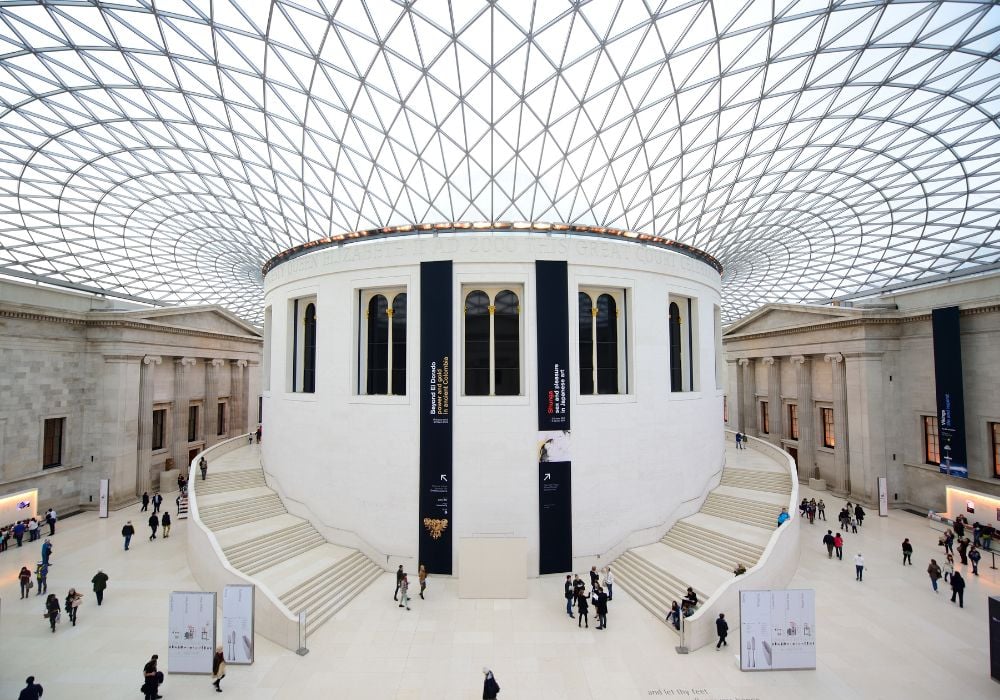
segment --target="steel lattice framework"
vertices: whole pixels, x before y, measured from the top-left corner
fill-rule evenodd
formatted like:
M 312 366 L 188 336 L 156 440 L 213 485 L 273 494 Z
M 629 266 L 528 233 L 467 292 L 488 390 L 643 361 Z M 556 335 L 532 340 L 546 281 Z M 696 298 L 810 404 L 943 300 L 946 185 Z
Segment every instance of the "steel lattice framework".
M 409 0 L 55 0 L 0 2 L 0 272 L 164 303 L 220 302 L 252 321 L 260 318 L 260 265 L 281 250 L 338 232 L 437 221 L 551 221 L 655 233 L 705 250 L 723 262 L 726 315 L 731 319 L 769 301 L 815 300 L 1000 266 L 1000 8 L 990 1 L 762 0 Z

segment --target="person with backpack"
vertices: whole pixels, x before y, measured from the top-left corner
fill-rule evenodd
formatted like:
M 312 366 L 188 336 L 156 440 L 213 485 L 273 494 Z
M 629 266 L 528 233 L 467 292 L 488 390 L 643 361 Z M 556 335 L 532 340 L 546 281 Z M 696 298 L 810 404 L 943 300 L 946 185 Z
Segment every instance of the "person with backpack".
M 484 678 L 483 695 L 482 694 L 483 700 L 495 700 L 500 692 L 500 688 L 491 670 L 487 667 L 483 667 Z

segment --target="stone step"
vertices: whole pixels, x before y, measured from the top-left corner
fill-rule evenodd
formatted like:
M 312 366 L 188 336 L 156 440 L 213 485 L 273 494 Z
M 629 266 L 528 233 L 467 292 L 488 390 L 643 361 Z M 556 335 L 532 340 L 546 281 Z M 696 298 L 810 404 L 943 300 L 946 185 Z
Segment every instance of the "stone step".
M 781 506 L 747 499 L 723 495 L 713 492 L 707 497 L 701 509 L 701 512 L 711 515 L 764 528 L 775 529 L 777 522 L 777 517 L 781 510 Z
M 334 586 L 349 578 L 355 569 L 363 566 L 366 558 L 361 552 L 356 551 L 348 556 L 334 563 L 287 592 L 280 597 L 283 603 L 294 611 L 306 609 L 315 604 L 330 586 Z
M 228 550 L 224 550 L 231 564 L 247 573 L 255 573 L 272 565 L 288 559 L 326 542 L 325 538 L 310 525 L 306 524 L 298 527 L 294 533 L 280 538 L 261 538 L 261 545 L 255 549 L 241 549 L 239 553 L 230 555 Z
M 724 469 L 720 485 L 785 494 L 791 493 L 791 479 L 789 475 L 780 473 L 749 470 Z
M 734 536 L 707 528 L 681 519 L 671 530 L 671 532 L 677 530 L 677 534 L 695 538 L 704 543 L 752 556 L 758 559 L 766 547 L 746 541 Z
M 696 534 L 681 529 L 673 528 L 665 537 L 661 539 L 662 543 L 728 571 L 732 571 L 737 563 L 742 563 L 748 567 L 757 563 L 760 555 L 746 550 L 731 548 L 715 543 L 711 543 L 700 538 Z
M 309 610 L 307 614 L 306 633 L 310 634 L 330 619 L 362 591 L 381 576 L 383 572 L 379 567 L 369 560 L 369 564 L 347 583 L 346 587 L 332 593 L 330 597 L 322 604 Z
M 312 530 L 308 523 L 303 521 L 265 534 L 259 535 L 248 540 L 227 546 L 222 549 L 231 562 L 234 557 L 238 557 L 249 552 L 259 552 L 263 548 L 276 543 L 280 548 L 287 540 L 303 530 Z
M 326 539 L 319 533 L 313 530 L 313 533 L 281 549 L 272 552 L 265 556 L 252 559 L 247 563 L 241 564 L 238 568 L 248 575 L 252 575 L 300 555 L 327 544 Z

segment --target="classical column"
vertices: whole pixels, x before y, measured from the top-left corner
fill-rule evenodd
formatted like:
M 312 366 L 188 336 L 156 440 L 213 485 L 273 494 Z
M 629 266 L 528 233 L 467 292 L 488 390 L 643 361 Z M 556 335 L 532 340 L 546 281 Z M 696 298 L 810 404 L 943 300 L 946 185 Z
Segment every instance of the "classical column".
M 218 442 L 217 408 L 218 402 L 218 373 L 221 367 L 225 365 L 226 360 L 217 358 L 206 362 L 205 404 L 204 408 L 205 444 L 206 448 Z
M 738 362 L 742 369 L 743 399 L 740 406 L 741 416 L 740 422 L 742 432 L 752 435 L 758 435 L 756 403 L 756 369 L 754 360 L 750 358 L 741 358 Z
M 229 435 L 240 435 L 247 430 L 245 386 L 246 382 L 245 369 L 248 364 L 246 360 L 233 360 L 230 364 L 230 428 Z
M 815 459 L 815 435 L 814 414 L 812 394 L 812 370 L 810 358 L 805 356 L 794 356 L 789 359 L 796 371 L 797 389 L 798 447 L 798 457 L 800 478 L 820 478 Z
M 137 451 L 136 496 L 150 489 L 151 483 L 150 469 L 151 465 L 153 408 L 154 378 L 154 366 L 161 364 L 161 357 L 148 355 L 143 357 L 140 367 Z
M 182 470 L 186 473 L 189 467 L 188 458 L 188 415 L 190 403 L 189 369 L 197 364 L 195 358 L 187 357 L 181 357 L 174 360 L 173 406 L 172 437 L 172 455 L 174 462 L 174 468 Z
M 780 448 L 783 432 L 781 393 L 781 358 L 766 357 L 761 361 L 768 369 L 768 411 L 769 427 L 768 440 Z
M 850 493 L 848 430 L 847 401 L 847 389 L 844 356 L 838 353 L 824 355 L 824 360 L 831 363 L 833 402 L 834 440 L 834 450 L 836 470 L 834 488 L 836 493 L 845 495 Z

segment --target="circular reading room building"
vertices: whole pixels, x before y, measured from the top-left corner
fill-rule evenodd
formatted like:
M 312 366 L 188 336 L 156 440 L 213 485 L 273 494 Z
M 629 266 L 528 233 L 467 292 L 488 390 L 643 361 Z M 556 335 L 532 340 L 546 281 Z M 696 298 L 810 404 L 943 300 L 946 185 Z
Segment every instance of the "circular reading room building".
M 720 265 L 708 254 L 663 238 L 612 229 L 560 225 L 493 223 L 404 226 L 336 236 L 285 251 L 265 265 L 265 324 L 262 457 L 269 480 L 293 510 L 323 527 L 331 541 L 359 548 L 377 562 L 424 564 L 432 574 L 464 574 L 489 544 L 525 561 L 526 576 L 560 572 L 656 540 L 684 503 L 703 496 L 724 465 L 723 394 L 720 372 Z

